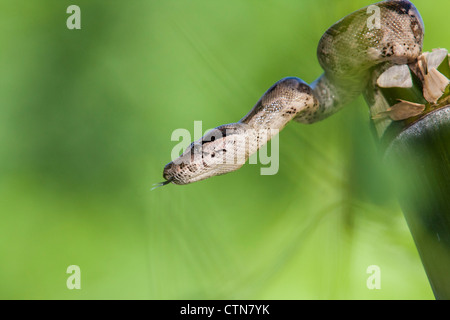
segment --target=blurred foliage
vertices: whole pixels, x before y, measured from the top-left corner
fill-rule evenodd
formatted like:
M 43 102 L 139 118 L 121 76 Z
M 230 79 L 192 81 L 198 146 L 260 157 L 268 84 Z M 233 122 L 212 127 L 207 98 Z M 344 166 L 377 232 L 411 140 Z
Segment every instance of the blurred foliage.
M 371 2 L 360 0 L 209 1 L 205 0 L 129 1 L 61 0 L 25 1 L 3 0 L 0 6 L 0 104 L 0 189 L 1 209 L 0 240 L 0 299 L 403 299 L 433 299 L 433 295 L 406 224 L 391 189 L 389 168 L 384 167 L 369 125 L 368 109 L 361 98 L 333 117 L 313 125 L 290 124 L 280 135 L 280 170 L 275 176 L 260 176 L 260 165 L 247 165 L 234 173 L 185 186 L 170 185 L 150 192 L 151 185 L 162 180 L 162 170 L 175 144 L 170 138 L 174 128 L 193 130 L 193 120 L 203 120 L 203 130 L 241 119 L 272 83 L 285 76 L 297 76 L 310 83 L 322 73 L 316 58 L 316 47 L 322 33 L 339 18 Z M 416 0 L 426 26 L 425 50 L 450 46 L 444 26 L 450 2 Z M 82 30 L 66 29 L 67 7 L 72 3 L 81 6 Z M 81 290 L 66 289 L 66 267 L 72 264 L 81 266 Z M 375 264 L 381 267 L 381 291 L 366 288 L 367 266 Z

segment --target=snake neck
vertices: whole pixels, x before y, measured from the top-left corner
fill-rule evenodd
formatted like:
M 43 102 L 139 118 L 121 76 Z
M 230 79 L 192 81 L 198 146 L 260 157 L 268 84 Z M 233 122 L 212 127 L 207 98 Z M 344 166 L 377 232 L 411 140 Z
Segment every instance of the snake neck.
M 360 93 L 367 83 L 369 78 L 369 71 L 364 74 L 358 75 L 358 77 L 337 80 L 332 78 L 329 74 L 324 73 L 311 84 L 312 93 L 315 96 L 319 103 L 317 111 L 314 116 L 310 121 L 301 121 L 304 120 L 296 116 L 295 120 L 304 123 L 311 123 L 323 120 L 342 109 L 347 104 L 356 98 Z

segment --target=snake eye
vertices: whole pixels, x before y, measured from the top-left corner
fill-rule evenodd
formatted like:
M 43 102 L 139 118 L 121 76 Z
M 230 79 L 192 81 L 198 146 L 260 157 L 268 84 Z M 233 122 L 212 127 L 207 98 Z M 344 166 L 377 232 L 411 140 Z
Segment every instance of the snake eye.
M 212 142 L 216 140 L 216 138 L 213 134 L 209 139 L 207 138 L 204 140 L 202 140 L 202 145 L 204 145 L 204 144 Z
M 210 131 L 203 137 L 202 141 L 202 145 L 221 139 L 233 134 L 236 134 L 234 129 L 233 128 L 223 127 L 218 127 Z

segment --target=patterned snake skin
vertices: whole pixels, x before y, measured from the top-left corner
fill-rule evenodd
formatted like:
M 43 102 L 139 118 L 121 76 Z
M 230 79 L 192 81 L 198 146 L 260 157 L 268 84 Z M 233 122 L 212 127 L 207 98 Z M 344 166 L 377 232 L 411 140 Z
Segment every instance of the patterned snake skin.
M 212 130 L 200 139 L 192 143 L 181 156 L 165 166 L 163 174 L 165 181 L 159 186 L 171 183 L 183 185 L 239 169 L 246 161 L 250 155 L 254 153 L 292 120 L 307 124 L 319 121 L 333 114 L 361 94 L 374 68 L 383 63 L 404 64 L 413 62 L 422 53 L 424 26 L 419 13 L 411 2 L 404 0 L 391 0 L 380 2 L 354 12 L 337 22 L 324 33 L 318 44 L 317 57 L 324 73 L 310 85 L 298 78 L 292 77 L 284 78 L 275 83 L 260 99 L 247 115 L 238 122 L 220 126 Z

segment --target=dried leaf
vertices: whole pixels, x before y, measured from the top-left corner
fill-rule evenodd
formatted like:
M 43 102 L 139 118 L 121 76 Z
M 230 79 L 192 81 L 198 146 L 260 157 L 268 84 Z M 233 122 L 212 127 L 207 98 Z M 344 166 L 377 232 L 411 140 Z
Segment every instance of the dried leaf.
M 379 113 L 371 118 L 376 119 L 380 119 L 388 117 L 395 121 L 404 120 L 421 114 L 425 110 L 425 105 L 411 102 L 403 100 L 399 100 L 400 102 L 389 108 L 385 111 Z
M 445 49 L 433 49 L 432 52 L 427 55 L 426 59 L 428 68 L 430 69 L 435 68 L 437 69 L 447 56 L 449 52 Z
M 440 97 L 444 94 L 445 89 L 450 82 L 449 79 L 442 74 L 435 68 L 432 68 L 428 70 L 428 73 L 424 77 L 424 82 L 423 91 L 424 97 L 428 102 L 432 103 L 436 103 Z
M 420 74 L 419 78 L 420 78 L 422 82 L 424 77 L 427 72 L 427 62 L 426 58 L 428 54 L 428 52 L 424 52 L 423 54 L 419 56 L 417 63 L 418 68 L 420 72 Z
M 386 88 L 398 87 L 401 88 L 411 88 L 413 84 L 410 71 L 407 65 L 394 65 L 386 70 L 379 76 L 377 80 L 377 84 L 379 87 Z

